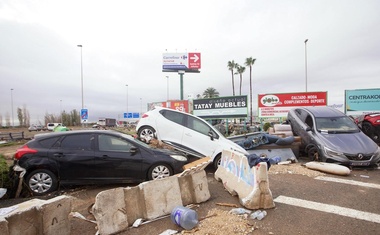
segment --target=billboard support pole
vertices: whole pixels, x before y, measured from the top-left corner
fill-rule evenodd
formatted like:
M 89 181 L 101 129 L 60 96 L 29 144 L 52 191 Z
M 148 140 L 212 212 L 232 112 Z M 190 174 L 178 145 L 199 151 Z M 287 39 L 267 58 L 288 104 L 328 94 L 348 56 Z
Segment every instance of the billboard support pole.
M 180 100 L 183 100 L 183 76 L 185 72 L 186 71 L 178 71 L 178 73 L 180 76 Z

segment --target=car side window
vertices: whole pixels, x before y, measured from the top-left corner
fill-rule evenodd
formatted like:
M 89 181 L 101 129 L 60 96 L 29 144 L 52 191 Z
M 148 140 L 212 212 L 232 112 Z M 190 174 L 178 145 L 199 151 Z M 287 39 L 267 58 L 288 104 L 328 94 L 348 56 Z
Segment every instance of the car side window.
M 184 125 L 184 121 L 185 115 L 181 113 L 169 111 L 170 110 L 162 110 L 161 113 L 163 116 L 169 120 L 174 122 L 180 125 Z
M 313 128 L 313 121 L 311 116 L 309 115 L 308 115 L 305 120 L 305 123 L 311 128 Z
M 56 143 L 59 138 L 60 137 L 53 137 L 55 138 L 50 138 L 44 139 L 40 141 L 39 142 L 41 146 L 46 148 L 50 148 Z
M 187 127 L 193 130 L 203 134 L 206 135 L 211 131 L 211 129 L 208 125 L 201 121 L 193 117 L 189 116 L 188 117 Z M 216 135 L 214 134 L 213 134 L 214 136 Z
M 93 147 L 93 136 L 90 134 L 79 134 L 77 135 L 68 135 L 62 140 L 60 144 L 60 148 L 64 149 L 77 150 L 91 150 L 93 149 L 92 145 Z
M 127 141 L 117 137 L 108 135 L 107 135 L 102 134 L 98 136 L 99 150 L 102 151 L 112 151 L 125 152 L 129 152 L 133 145 Z

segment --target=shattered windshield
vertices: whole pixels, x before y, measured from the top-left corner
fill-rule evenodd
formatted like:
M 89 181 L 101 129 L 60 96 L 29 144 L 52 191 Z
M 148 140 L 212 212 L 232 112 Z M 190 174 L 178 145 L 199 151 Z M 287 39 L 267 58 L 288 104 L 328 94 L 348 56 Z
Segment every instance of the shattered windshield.
M 359 132 L 359 130 L 357 126 L 349 117 L 345 116 L 343 117 L 324 117 L 316 118 L 316 125 L 317 131 L 321 132 L 334 133 L 346 133 Z

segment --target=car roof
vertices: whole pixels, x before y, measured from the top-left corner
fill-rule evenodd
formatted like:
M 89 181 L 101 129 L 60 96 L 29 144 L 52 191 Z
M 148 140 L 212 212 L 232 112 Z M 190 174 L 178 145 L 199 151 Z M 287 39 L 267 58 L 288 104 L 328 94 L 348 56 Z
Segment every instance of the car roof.
M 314 117 L 340 117 L 345 116 L 345 114 L 338 110 L 334 108 L 325 106 L 319 106 L 315 107 L 301 107 L 304 109 L 308 111 L 313 114 Z
M 80 134 L 87 133 L 85 134 L 92 133 L 100 133 L 121 135 L 122 133 L 116 131 L 110 130 L 74 130 L 72 131 L 52 132 L 48 133 L 37 134 L 33 137 L 36 138 L 40 138 L 56 136 L 60 136 L 76 134 Z

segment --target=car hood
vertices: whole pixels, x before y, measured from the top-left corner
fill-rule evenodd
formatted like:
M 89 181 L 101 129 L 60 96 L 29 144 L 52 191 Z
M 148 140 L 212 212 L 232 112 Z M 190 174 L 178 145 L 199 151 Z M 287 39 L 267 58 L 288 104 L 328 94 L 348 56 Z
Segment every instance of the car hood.
M 329 148 L 333 150 L 345 153 L 352 154 L 356 154 L 360 153 L 365 154 L 371 154 L 376 151 L 378 147 L 375 142 L 361 132 L 356 133 L 346 133 L 330 134 L 319 133 L 320 138 L 324 145 Z

